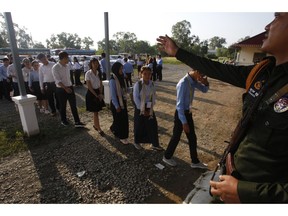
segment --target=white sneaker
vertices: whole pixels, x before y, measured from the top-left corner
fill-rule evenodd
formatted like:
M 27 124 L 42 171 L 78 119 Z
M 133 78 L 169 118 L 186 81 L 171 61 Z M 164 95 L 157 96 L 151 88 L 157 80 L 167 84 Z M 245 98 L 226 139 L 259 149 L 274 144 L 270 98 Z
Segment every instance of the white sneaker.
M 137 143 L 135 143 L 133 144 L 135 148 L 139 150 L 142 149 L 141 145 Z
M 162 161 L 169 165 L 174 167 L 175 166 L 177 165 L 177 162 L 173 159 L 172 158 L 170 159 L 165 158 L 165 157 L 164 155 Z
M 207 164 L 204 164 L 201 162 L 197 163 L 196 164 L 194 163 L 191 164 L 191 168 L 207 169 L 208 169 Z
M 125 145 L 129 144 L 128 140 L 126 139 L 120 139 L 120 142 Z

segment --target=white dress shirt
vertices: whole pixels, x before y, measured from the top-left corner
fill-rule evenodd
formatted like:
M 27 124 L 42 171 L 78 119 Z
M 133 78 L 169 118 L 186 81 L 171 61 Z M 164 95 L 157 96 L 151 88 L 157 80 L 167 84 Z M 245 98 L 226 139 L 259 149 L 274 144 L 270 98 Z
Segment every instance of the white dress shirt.
M 60 88 L 62 87 L 59 85 L 60 81 L 64 86 L 68 87 L 72 86 L 72 84 L 70 78 L 70 67 L 67 65 L 64 66 L 62 65 L 58 62 L 52 68 L 52 72 L 55 82 L 56 86 Z
M 43 91 L 44 88 L 43 83 L 48 82 L 53 82 L 55 81 L 54 78 L 52 74 L 52 68 L 55 64 L 56 63 L 52 62 L 49 61 L 47 65 L 41 64 L 41 65 L 39 69 L 39 81 L 40 87 Z
M 7 69 L 7 72 L 8 76 L 12 76 L 12 82 L 14 82 L 18 83 L 18 80 L 16 70 L 14 64 L 10 64 Z

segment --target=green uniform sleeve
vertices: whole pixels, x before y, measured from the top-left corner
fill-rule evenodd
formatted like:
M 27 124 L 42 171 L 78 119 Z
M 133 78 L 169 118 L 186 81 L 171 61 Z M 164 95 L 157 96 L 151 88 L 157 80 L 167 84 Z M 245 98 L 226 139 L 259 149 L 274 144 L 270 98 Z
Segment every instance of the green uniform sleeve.
M 241 88 L 245 88 L 246 84 L 246 79 L 254 65 L 248 66 L 237 66 L 225 64 L 215 61 L 210 60 L 206 58 L 200 57 L 191 53 L 188 52 L 180 48 L 179 49 L 176 55 L 176 58 L 192 68 L 196 70 L 198 70 L 202 73 L 212 78 L 214 78 Z
M 237 191 L 238 189 L 238 193 L 241 203 L 288 203 L 288 183 L 259 183 L 243 181 L 239 181 Z

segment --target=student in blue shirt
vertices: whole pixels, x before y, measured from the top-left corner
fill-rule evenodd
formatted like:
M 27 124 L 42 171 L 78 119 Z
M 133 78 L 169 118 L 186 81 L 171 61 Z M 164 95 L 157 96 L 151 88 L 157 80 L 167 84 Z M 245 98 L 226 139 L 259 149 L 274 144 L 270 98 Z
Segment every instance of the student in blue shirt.
M 119 62 L 115 62 L 112 67 L 112 72 L 111 77 L 109 81 L 110 93 L 111 97 L 110 108 L 112 112 L 113 116 L 113 122 L 110 128 L 111 132 L 117 137 L 119 138 L 121 143 L 126 144 L 128 144 L 129 128 L 128 116 L 127 107 L 127 89 L 124 81 L 123 70 L 123 65 Z
M 132 64 L 128 62 L 128 58 L 124 58 L 123 71 L 126 82 L 127 87 L 129 87 L 129 82 L 131 87 L 132 85 L 132 81 L 131 76 L 134 70 L 133 66 Z
M 6 57 L 4 57 L 3 60 L 3 65 L 0 66 L 0 99 L 4 98 L 2 97 L 4 96 L 8 101 L 12 101 L 11 97 L 10 96 L 10 90 L 9 86 L 11 86 L 11 83 L 10 85 L 7 73 L 7 69 L 9 65 L 9 59 Z
M 208 91 L 209 87 L 209 83 L 206 76 L 203 76 L 198 70 L 192 70 L 179 81 L 176 87 L 177 91 L 177 98 L 176 109 L 174 117 L 174 123 L 173 134 L 166 150 L 163 157 L 163 162 L 171 166 L 175 166 L 177 165 L 176 161 L 172 159 L 172 157 L 179 142 L 183 129 L 187 137 L 189 143 L 190 155 L 192 161 L 191 168 L 201 168 L 205 169 L 207 166 L 199 161 L 197 153 L 197 138 L 195 133 L 194 124 L 192 116 L 192 104 L 194 97 L 195 87 L 204 93 Z
M 157 78 L 160 80 L 158 81 L 162 81 L 162 75 L 163 61 L 160 54 L 159 54 L 156 61 L 157 61 Z
M 101 59 L 99 63 L 100 63 L 102 75 L 102 80 L 106 80 L 106 70 L 107 72 L 106 65 L 106 54 L 104 53 L 101 54 Z

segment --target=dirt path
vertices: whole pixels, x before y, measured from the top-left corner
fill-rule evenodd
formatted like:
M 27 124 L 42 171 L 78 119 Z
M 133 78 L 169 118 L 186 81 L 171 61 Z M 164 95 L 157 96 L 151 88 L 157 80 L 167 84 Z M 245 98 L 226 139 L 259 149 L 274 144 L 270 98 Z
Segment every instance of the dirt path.
M 1 159 L 0 164 L 0 203 L 182 203 L 186 196 L 193 188 L 193 183 L 201 174 L 203 170 L 192 170 L 190 166 L 190 159 L 186 138 L 184 133 L 174 155 L 178 164 L 176 168 L 166 167 L 161 171 L 154 165 L 161 162 L 163 152 L 157 152 L 151 151 L 148 145 L 144 145 L 144 150 L 138 151 L 131 145 L 125 146 L 120 144 L 113 136 L 109 130 L 112 119 L 111 112 L 107 108 L 100 113 L 100 119 L 102 127 L 106 134 L 105 138 L 100 137 L 92 127 L 92 114 L 85 112 L 84 102 L 86 87 L 75 89 L 77 96 L 77 102 L 81 119 L 87 125 L 85 130 L 77 130 L 71 127 L 63 128 L 59 123 L 59 119 L 37 113 L 41 133 L 38 137 L 25 140 L 29 150 Z M 206 94 L 196 91 L 193 106 L 193 114 L 198 142 L 198 153 L 201 161 L 208 163 L 210 169 L 214 168 L 226 145 L 223 141 L 228 139 L 239 117 L 241 96 L 242 90 L 215 80 L 210 79 L 210 91 Z M 172 133 L 176 93 L 175 87 L 179 79 L 190 69 L 183 65 L 165 65 L 163 71 L 163 81 L 155 83 L 157 90 L 157 102 L 155 109 L 158 122 L 160 144 L 166 148 Z M 15 128 L 21 131 L 21 124 L 19 115 L 15 110 L 14 105 L 2 100 L 0 104 L 0 130 L 11 130 Z M 131 102 L 129 108 L 130 142 L 133 143 L 133 108 Z M 81 178 L 76 174 L 85 170 L 85 174 Z

